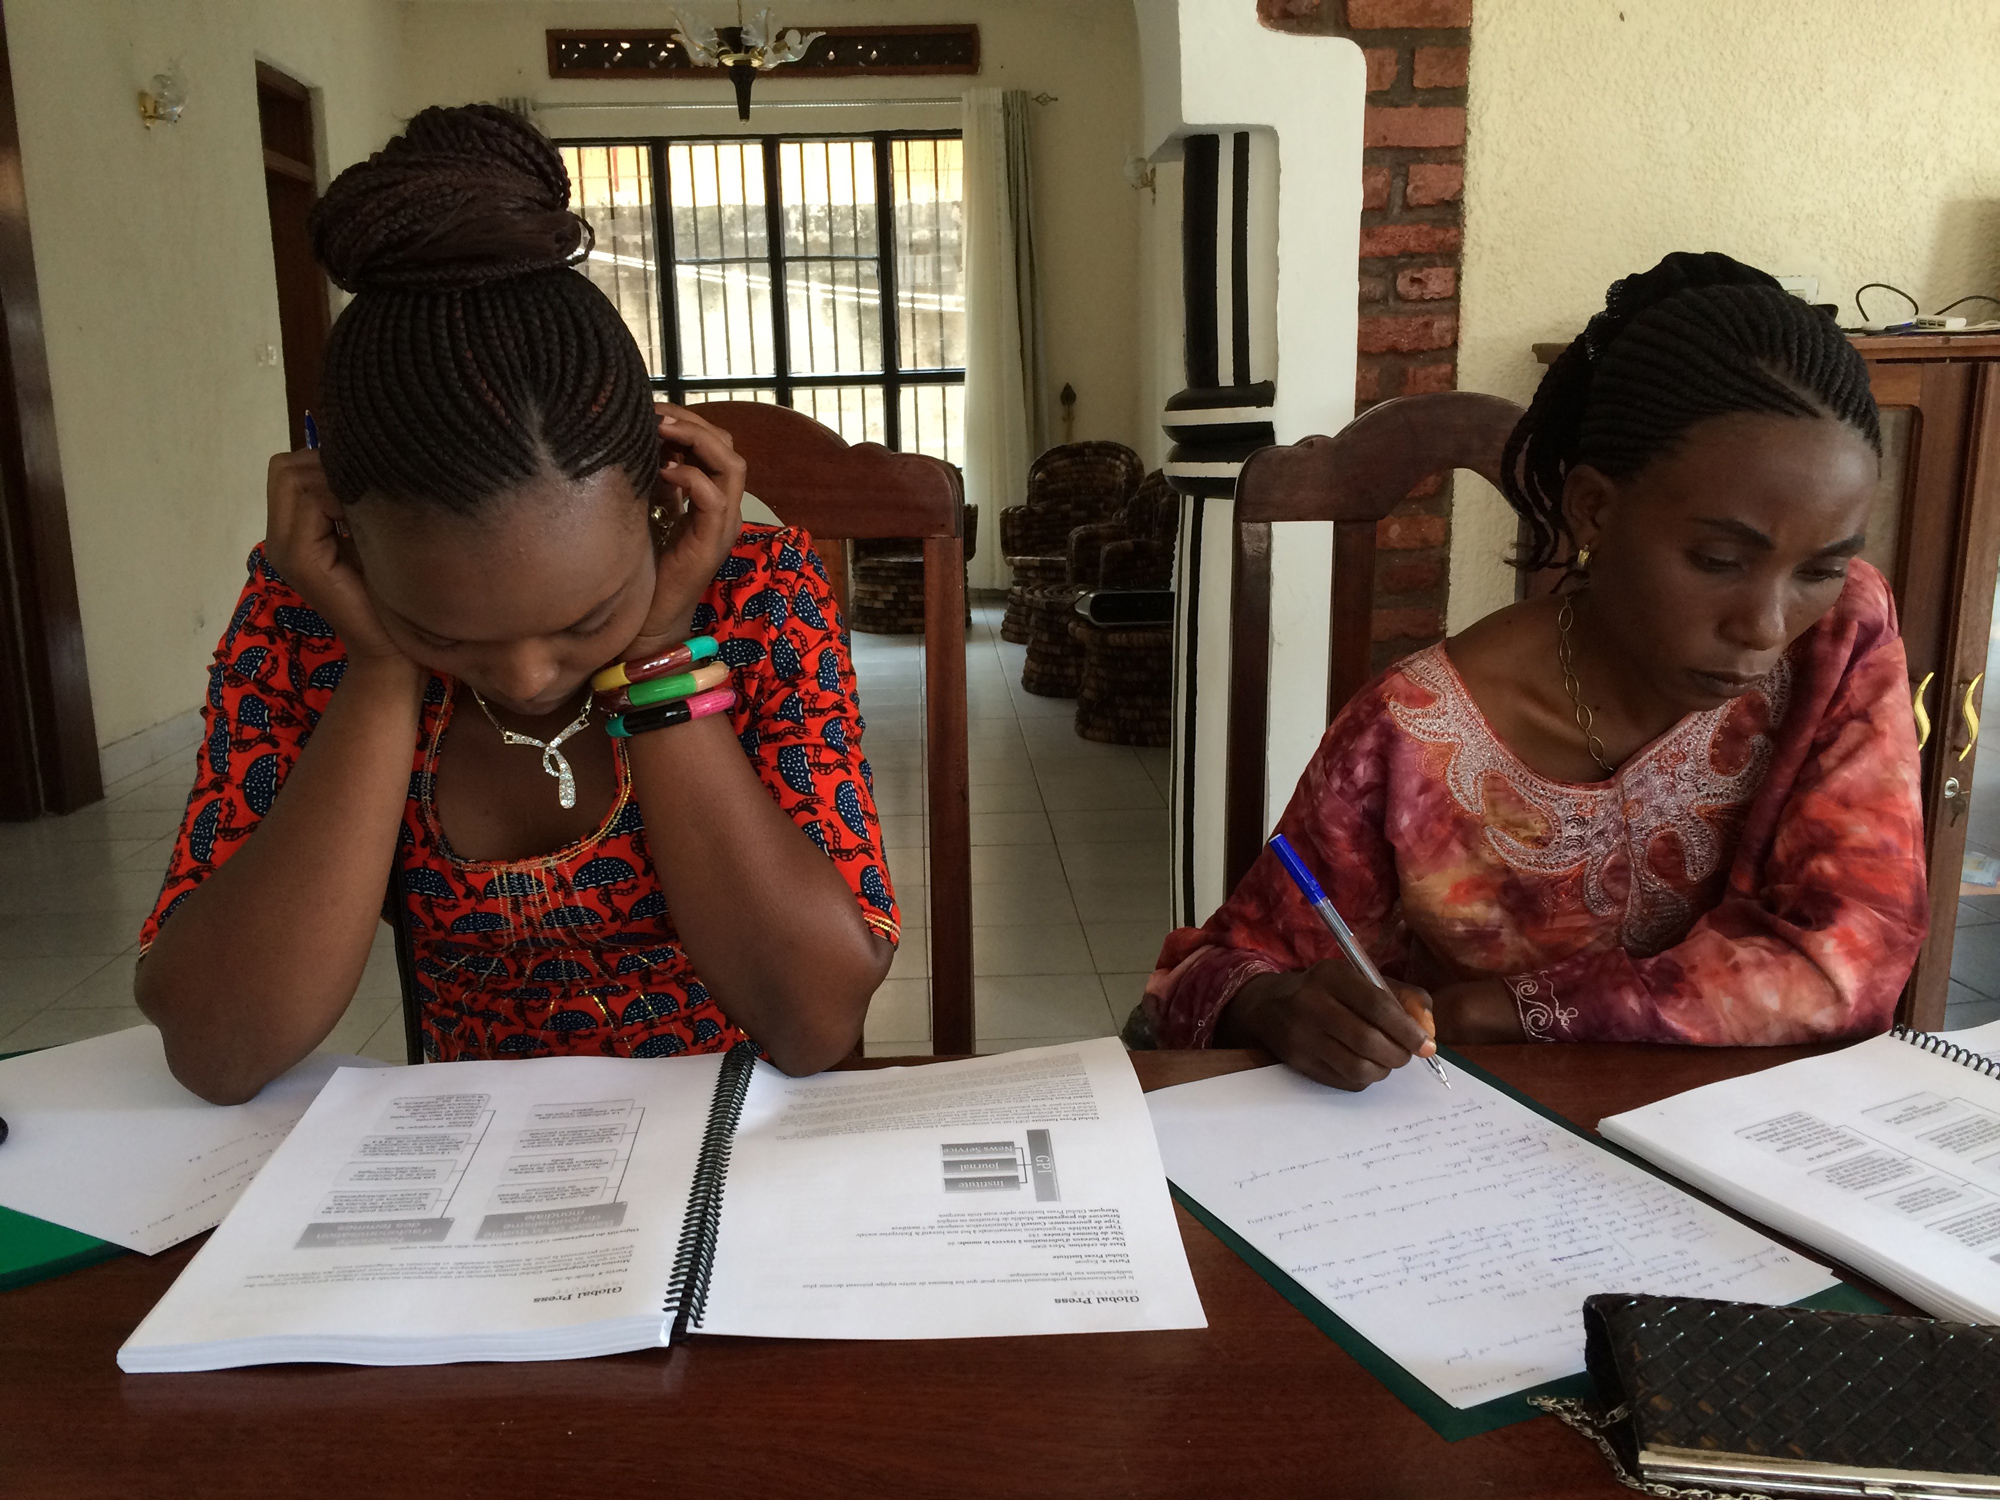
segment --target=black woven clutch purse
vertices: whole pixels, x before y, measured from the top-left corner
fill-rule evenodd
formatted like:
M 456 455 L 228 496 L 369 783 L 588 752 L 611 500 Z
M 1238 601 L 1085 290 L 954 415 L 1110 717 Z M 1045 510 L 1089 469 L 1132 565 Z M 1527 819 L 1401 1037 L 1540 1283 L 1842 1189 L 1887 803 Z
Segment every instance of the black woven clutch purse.
M 1597 1393 L 1596 1405 L 1536 1397 L 1536 1402 L 1597 1439 L 1628 1486 L 1659 1495 L 1871 1496 L 1926 1497 L 2000 1496 L 2000 1329 L 1923 1319 L 1652 1296 L 1596 1295 L 1584 1302 L 1587 1367 Z

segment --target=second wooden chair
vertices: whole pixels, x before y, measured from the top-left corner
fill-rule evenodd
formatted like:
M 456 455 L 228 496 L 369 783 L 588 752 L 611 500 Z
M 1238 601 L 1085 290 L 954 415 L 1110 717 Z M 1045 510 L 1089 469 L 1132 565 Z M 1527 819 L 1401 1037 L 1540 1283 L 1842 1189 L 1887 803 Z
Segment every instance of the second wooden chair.
M 850 446 L 837 433 L 799 412 L 771 404 L 711 401 L 698 408 L 702 416 L 728 432 L 749 466 L 748 488 L 783 521 L 810 533 L 834 581 L 835 598 L 844 596 L 839 575 L 843 541 L 876 538 L 920 538 L 923 546 L 931 1043 L 934 1054 L 971 1053 L 974 1049 L 964 578 L 964 510 L 959 473 L 952 465 L 926 455 L 897 453 L 872 442 Z
M 1449 392 L 1385 400 L 1336 433 L 1258 450 L 1244 463 L 1236 486 L 1224 848 L 1226 889 L 1234 889 L 1263 846 L 1265 827 L 1271 580 L 1271 523 L 1330 520 L 1335 526 L 1326 718 L 1329 723 L 1371 674 L 1374 568 L 1378 526 L 1425 479 L 1457 469 L 1467 469 L 1498 485 L 1504 445 L 1523 409 L 1504 398 L 1473 392 Z

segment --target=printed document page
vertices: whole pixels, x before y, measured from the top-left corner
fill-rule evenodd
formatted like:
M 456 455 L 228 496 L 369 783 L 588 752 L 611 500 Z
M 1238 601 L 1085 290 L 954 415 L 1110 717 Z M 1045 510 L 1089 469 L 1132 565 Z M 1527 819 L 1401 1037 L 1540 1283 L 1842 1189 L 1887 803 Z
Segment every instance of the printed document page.
M 1148 1097 L 1168 1178 L 1439 1396 L 1461 1410 L 1583 1370 L 1581 1305 L 1594 1292 L 1643 1292 L 1784 1304 L 1835 1285 L 1826 1271 L 1456 1068 L 1448 1090 L 1423 1066 L 1412 1063 L 1357 1095 L 1323 1087 L 1280 1065 L 1159 1090 Z
M 337 1072 L 303 1120 L 118 1356 L 124 1370 L 203 1369 L 294 1359 L 380 1364 L 571 1357 L 661 1344 L 668 1330 L 663 1315 L 681 1225 L 722 1058 L 714 1054 L 665 1062 L 580 1056 Z
M 761 1062 L 751 1083 L 727 1176 L 714 1274 L 699 1331 L 785 1337 L 926 1338 L 1205 1327 L 1138 1081 L 1119 1041 L 1103 1039 L 949 1063 L 788 1078 Z
M 160 1031 L 148 1024 L 0 1061 L 0 1116 L 8 1121 L 9 1137 L 0 1151 L 0 1205 L 147 1254 L 156 1254 L 219 1223 L 253 1176 L 294 1126 L 336 1067 L 378 1067 L 364 1059 L 316 1053 L 267 1086 L 253 1100 L 234 1106 L 210 1105 L 178 1084 L 167 1067 Z
M 2000 1081 L 1887 1034 L 1844 1049 L 1694 1090 L 1600 1122 L 1601 1133 L 1737 1208 L 1844 1261 L 1939 1317 L 1978 1322 L 2000 1321 Z M 1984 1029 L 1946 1034 L 1941 1040 L 1983 1052 L 2000 1051 L 2000 1032 Z

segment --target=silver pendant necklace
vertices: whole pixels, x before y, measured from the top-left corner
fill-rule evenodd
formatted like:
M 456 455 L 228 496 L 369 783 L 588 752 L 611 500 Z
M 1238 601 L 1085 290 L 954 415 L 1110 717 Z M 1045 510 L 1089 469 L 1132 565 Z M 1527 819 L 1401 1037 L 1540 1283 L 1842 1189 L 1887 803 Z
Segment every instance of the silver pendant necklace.
M 475 699 L 506 745 L 522 745 L 542 750 L 543 771 L 557 779 L 559 804 L 565 809 L 572 809 L 577 801 L 574 771 L 558 747 L 588 725 L 594 708 L 594 697 L 587 692 L 581 712 L 568 726 L 546 741 L 508 729 L 500 724 L 483 698 L 467 684 Z

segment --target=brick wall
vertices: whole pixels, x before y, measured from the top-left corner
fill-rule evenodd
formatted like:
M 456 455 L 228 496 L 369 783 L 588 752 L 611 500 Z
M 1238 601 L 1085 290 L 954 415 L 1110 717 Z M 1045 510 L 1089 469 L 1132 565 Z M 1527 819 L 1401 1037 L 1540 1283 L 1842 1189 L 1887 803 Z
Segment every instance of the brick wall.
M 1275 30 L 1350 37 L 1361 47 L 1367 66 L 1356 410 L 1395 396 L 1455 388 L 1467 76 L 1472 0 L 1256 0 L 1261 22 Z M 1415 493 L 1379 528 L 1374 630 L 1377 668 L 1444 633 L 1451 488 L 1434 482 Z

